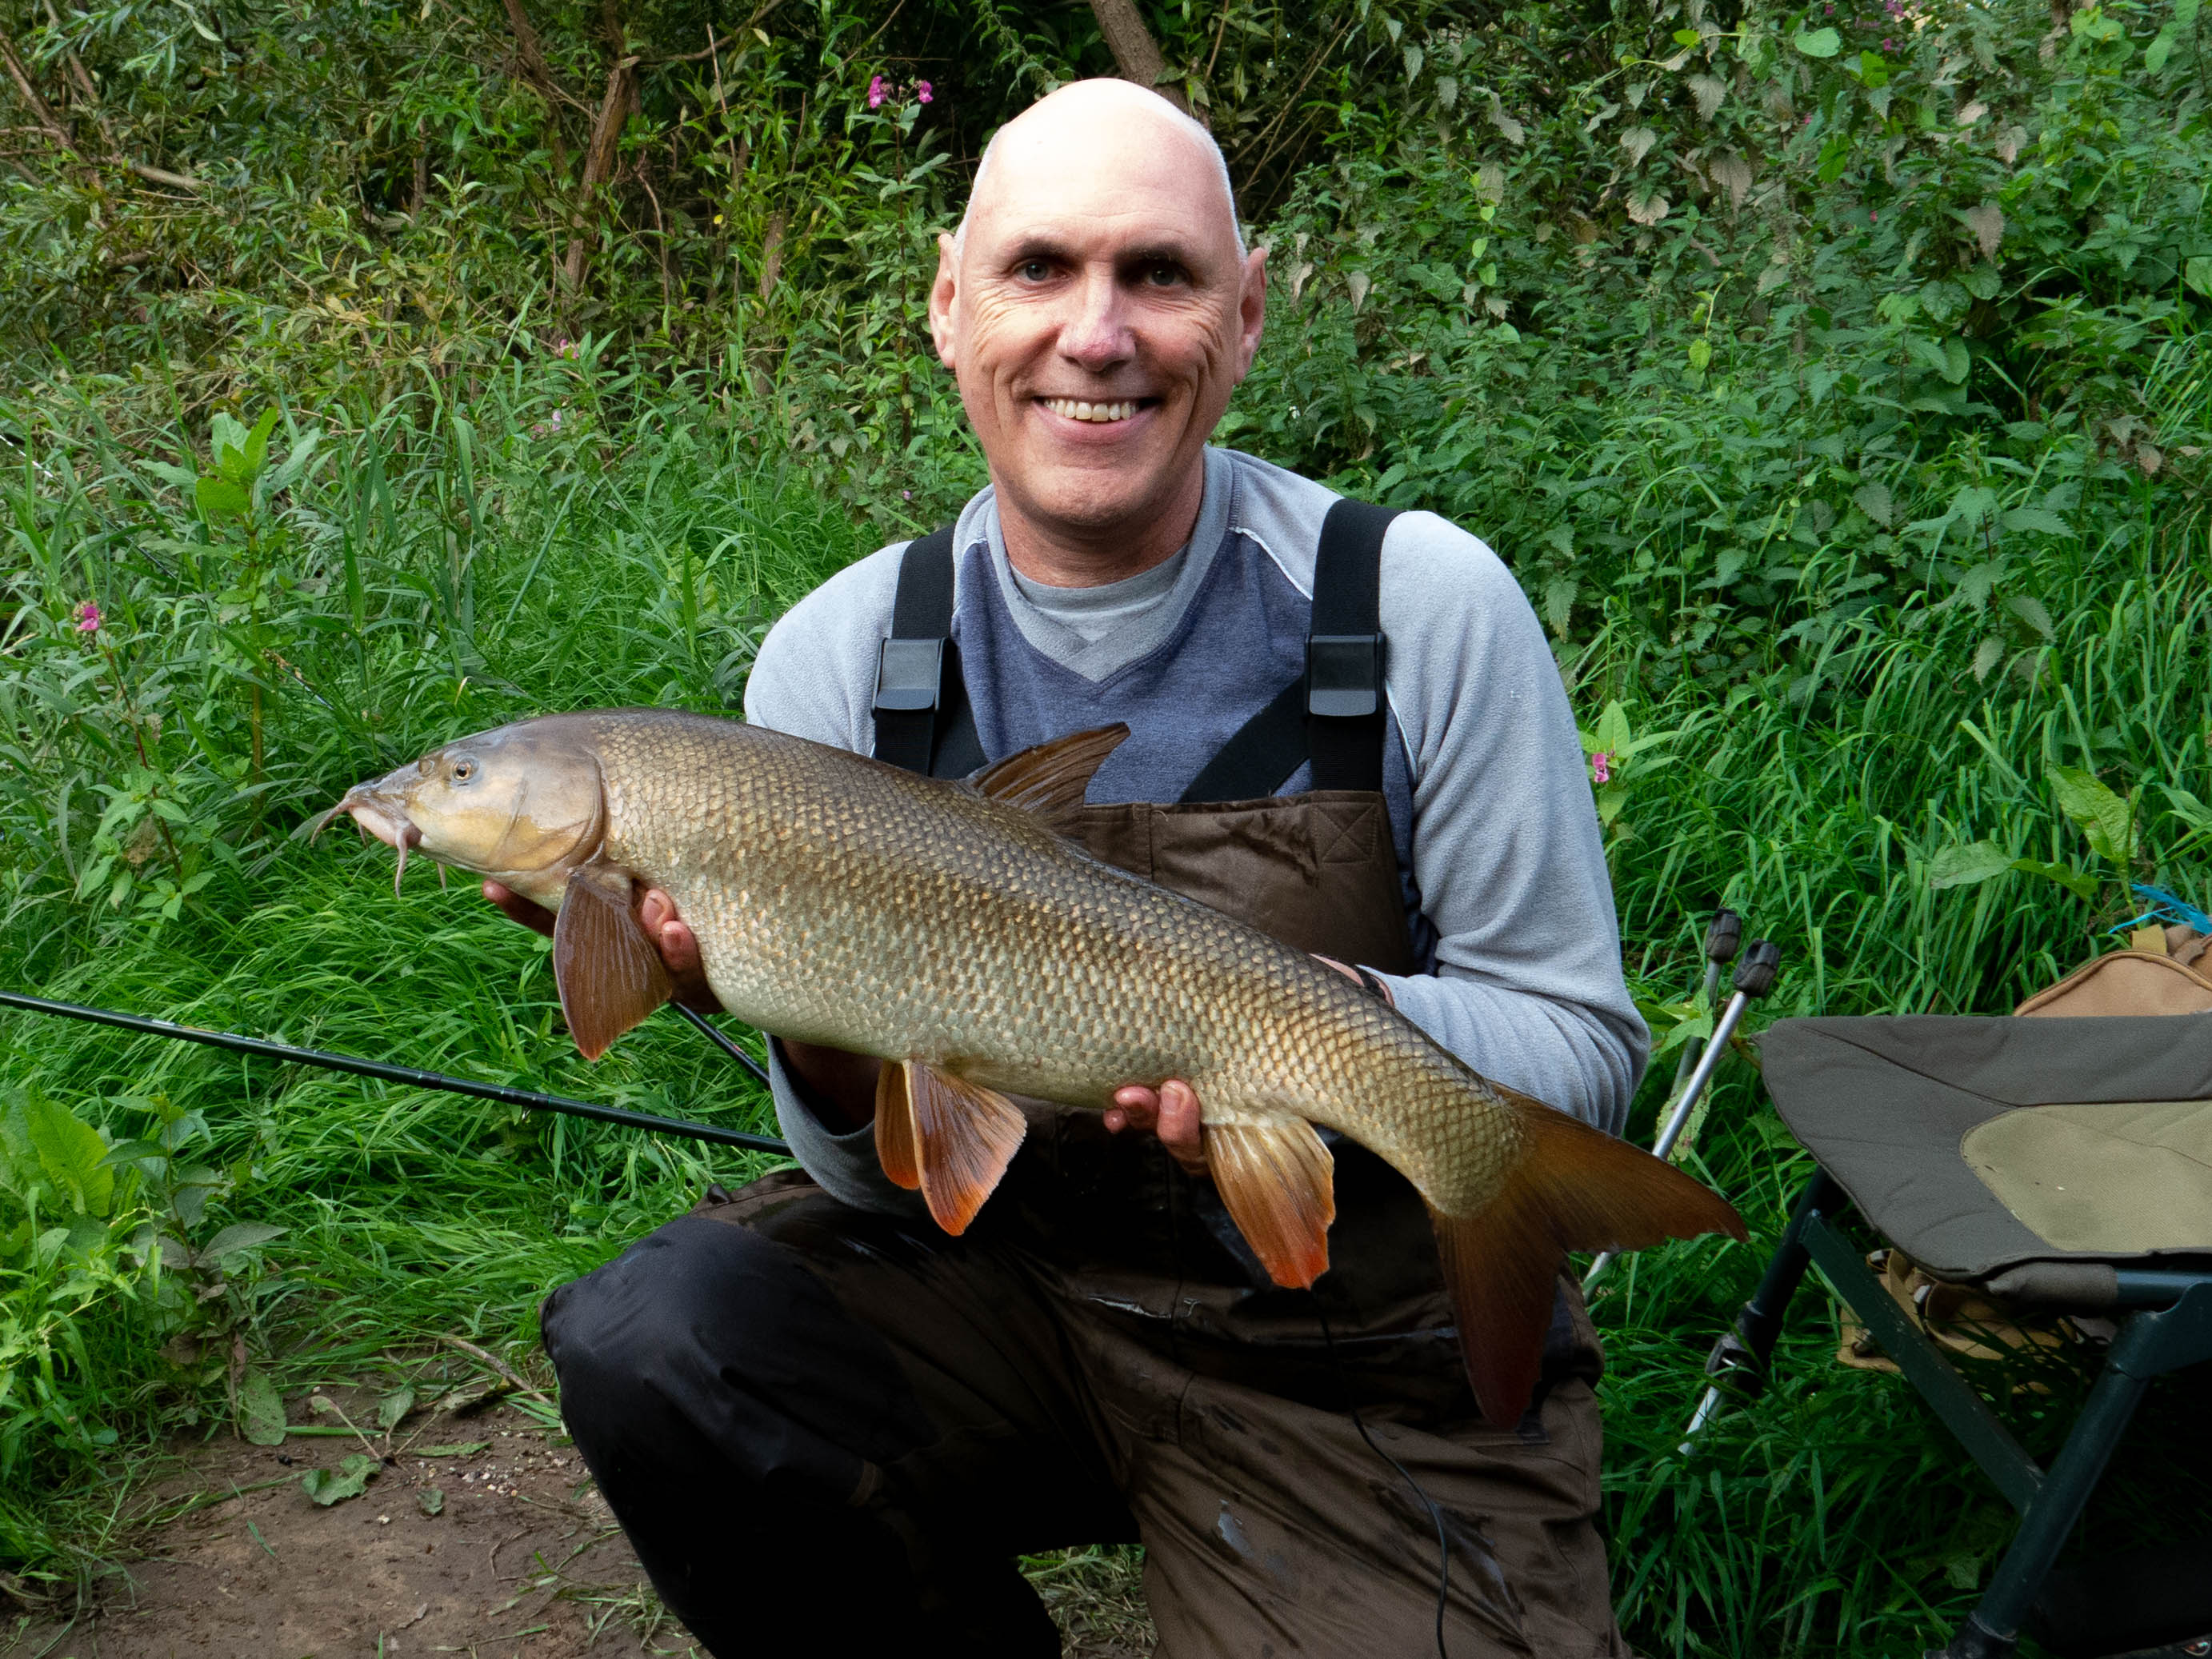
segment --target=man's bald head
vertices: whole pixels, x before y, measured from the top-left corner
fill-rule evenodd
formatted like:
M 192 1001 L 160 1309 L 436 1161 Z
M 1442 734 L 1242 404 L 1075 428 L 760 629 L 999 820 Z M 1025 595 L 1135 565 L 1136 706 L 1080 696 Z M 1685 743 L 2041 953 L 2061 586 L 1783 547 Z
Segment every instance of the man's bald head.
M 1021 574 L 1061 586 L 1112 580 L 1164 560 L 1189 536 L 1204 492 L 1204 447 L 1257 352 L 1265 318 L 1265 252 L 1244 250 L 1220 153 L 1203 130 L 1157 94 L 1125 82 L 1100 80 L 1066 87 L 1001 129 L 990 145 L 958 237 L 943 236 L 931 298 L 932 333 L 941 359 L 958 379 L 963 406 L 989 463 L 1008 556 Z
M 980 203 L 986 203 L 994 167 L 1006 147 L 1079 148 L 1093 135 L 1126 135 L 1133 123 L 1157 124 L 1170 143 L 1188 147 L 1218 183 L 1227 226 L 1239 258 L 1247 252 L 1237 219 L 1233 188 L 1224 155 L 1206 128 L 1158 93 L 1121 78 L 1097 78 L 1073 82 L 1048 95 L 994 134 L 979 161 L 967 207 L 952 240 L 956 258 L 964 248 L 969 224 Z

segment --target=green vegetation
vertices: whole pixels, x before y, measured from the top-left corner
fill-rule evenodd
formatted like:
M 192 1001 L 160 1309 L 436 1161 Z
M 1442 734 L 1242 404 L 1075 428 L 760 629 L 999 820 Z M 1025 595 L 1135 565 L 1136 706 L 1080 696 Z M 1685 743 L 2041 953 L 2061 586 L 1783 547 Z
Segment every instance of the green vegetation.
M 1050 79 L 1111 66 L 1087 9 L 928 3 L 692 9 L 0 3 L 16 177 L 0 191 L 0 981 L 51 994 L 759 1128 L 761 1097 L 684 1027 L 655 1020 L 592 1069 L 562 1050 L 543 945 L 418 867 L 395 900 L 382 849 L 290 837 L 340 787 L 451 736 L 535 709 L 636 702 L 728 708 L 771 618 L 831 568 L 959 500 L 981 471 L 915 313 L 966 167 L 991 125 Z M 1662 1036 L 1686 1030 L 1704 915 L 1729 902 L 1786 953 L 1771 1014 L 2002 1010 L 2075 964 L 2152 879 L 2204 902 L 2212 683 L 2203 25 L 2195 3 L 1485 9 L 1146 6 L 1166 70 L 1222 132 L 1275 276 L 1271 343 L 1231 416 L 1231 441 L 1377 498 L 1449 512 L 1501 549 L 1540 607 L 1596 753 L 1632 978 Z M 526 1345 L 542 1294 L 757 1160 L 9 1014 L 0 1057 L 0 1569 L 67 1595 L 90 1572 L 158 1436 L 248 1420 L 269 1380 L 331 1374 L 441 1332 Z M 1597 1311 L 1608 1338 L 1615 1589 L 1632 1642 L 1655 1654 L 1909 1651 L 1966 1607 L 2007 1532 L 2006 1508 L 1895 1380 L 1834 1367 L 1832 1313 L 1808 1290 L 1772 1395 L 1677 1455 L 1706 1345 L 1746 1292 L 1806 1164 L 1732 1061 L 1692 1155 L 1753 1223 L 1752 1249 L 1699 1243 L 1622 1263 Z M 2078 1550 L 2169 1536 L 2212 1485 L 2181 1379 L 2156 1391 Z M 1987 1383 L 2031 1449 L 2048 1451 L 2081 1381 L 2066 1361 Z

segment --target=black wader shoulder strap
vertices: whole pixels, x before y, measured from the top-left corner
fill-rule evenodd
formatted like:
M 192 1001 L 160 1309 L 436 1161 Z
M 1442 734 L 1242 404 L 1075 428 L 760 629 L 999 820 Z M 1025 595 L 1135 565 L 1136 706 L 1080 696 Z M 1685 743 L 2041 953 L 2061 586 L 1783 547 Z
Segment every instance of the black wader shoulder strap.
M 985 763 L 951 633 L 954 603 L 953 526 L 948 526 L 909 543 L 901 559 L 890 635 L 882 642 L 873 706 L 876 758 L 911 771 L 939 776 L 963 776 Z
M 1312 787 L 1317 790 L 1382 790 L 1387 721 L 1383 701 L 1385 643 L 1379 624 L 1379 562 L 1383 538 L 1397 511 L 1342 498 L 1329 509 L 1318 544 L 1305 672 L 1236 733 L 1194 780 L 1182 799 L 1187 802 L 1251 799 L 1271 794 L 1309 758 L 1312 764 Z

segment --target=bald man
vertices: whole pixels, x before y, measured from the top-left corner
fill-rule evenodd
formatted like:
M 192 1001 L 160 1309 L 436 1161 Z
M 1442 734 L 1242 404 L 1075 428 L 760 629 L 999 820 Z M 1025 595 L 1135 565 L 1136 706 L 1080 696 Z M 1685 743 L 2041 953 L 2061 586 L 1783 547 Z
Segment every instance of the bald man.
M 1332 1270 L 1310 1293 L 1273 1287 L 1207 1183 L 1198 1098 L 1187 1083 L 1132 1081 L 1103 1117 L 1035 1105 L 1025 1145 L 969 1231 L 950 1238 L 881 1170 L 872 1140 L 876 1060 L 780 1040 L 771 1048 L 779 1116 L 802 1166 L 708 1200 L 547 1301 L 543 1324 L 575 1440 L 662 1596 L 713 1654 L 1052 1656 L 1060 1643 L 1017 1558 L 1060 1545 L 1139 1540 L 1162 1655 L 1363 1655 L 1449 1654 L 1615 1655 L 1598 1510 L 1597 1347 L 1577 1294 L 1563 1279 L 1538 1399 L 1518 1423 L 1484 1422 L 1464 1379 L 1424 1209 L 1403 1180 L 1355 1144 L 1337 1139 Z M 1618 1132 L 1648 1040 L 1624 987 L 1607 872 L 1572 719 L 1539 625 L 1508 572 L 1480 541 L 1429 514 L 1386 514 L 1207 441 L 1261 345 L 1267 256 L 1243 245 L 1221 155 L 1204 131 L 1149 90 L 1092 81 L 1047 97 L 993 139 L 958 234 L 942 240 L 929 322 L 989 464 L 991 483 L 944 529 L 861 560 L 793 608 L 765 641 L 746 693 L 749 720 L 941 776 L 1116 720 L 1133 733 L 1097 772 L 1081 834 L 1092 853 L 1260 925 L 1353 975 L 1485 1074 Z M 641 908 L 687 1000 L 711 1008 L 690 929 L 657 891 Z M 536 926 L 550 920 L 495 887 L 487 896 Z

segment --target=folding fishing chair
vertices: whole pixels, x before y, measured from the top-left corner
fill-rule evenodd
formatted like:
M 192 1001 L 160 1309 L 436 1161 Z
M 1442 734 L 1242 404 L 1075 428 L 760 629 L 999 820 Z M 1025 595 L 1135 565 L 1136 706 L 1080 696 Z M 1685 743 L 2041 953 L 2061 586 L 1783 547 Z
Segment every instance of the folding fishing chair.
M 1980 1601 L 1937 1659 L 2004 1659 L 2016 1651 L 2021 1629 L 2067 1659 L 2122 1653 L 2212 1656 L 2212 1540 L 2089 1569 L 2053 1572 L 2054 1563 L 2152 1378 L 2212 1357 L 2212 1015 L 2081 1018 L 1813 1018 L 1778 1021 L 1761 1042 L 1764 1079 L 1784 1121 L 1819 1163 L 1755 1295 L 1712 1352 L 1707 1372 L 1754 1394 L 1761 1386 L 1790 1295 L 1813 1262 L 2016 1510 L 2021 1524 Z M 1975 1285 L 2022 1309 L 2117 1320 L 2105 1366 L 2051 1468 L 2041 1469 L 1869 1269 L 1838 1220 L 1853 1205 L 1870 1228 L 1939 1279 Z M 1692 1427 L 1700 1427 L 1722 1396 L 1717 1383 Z

